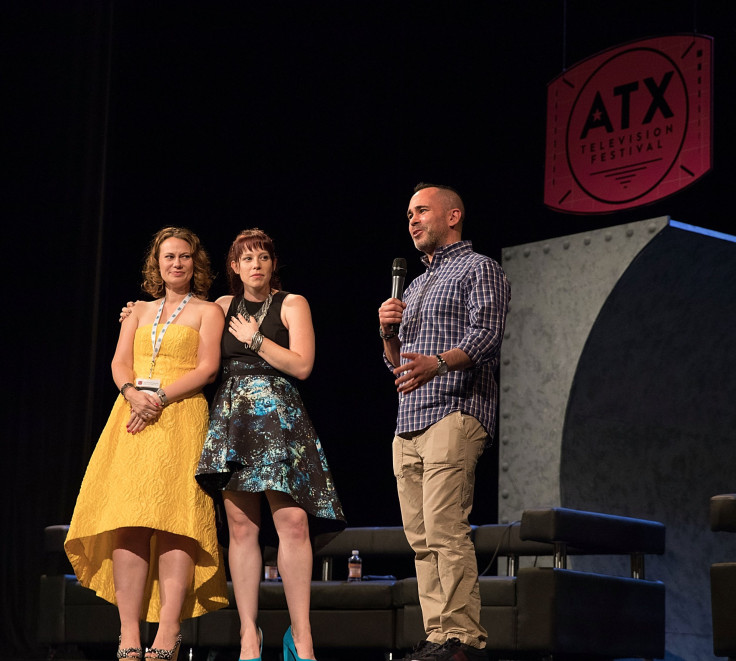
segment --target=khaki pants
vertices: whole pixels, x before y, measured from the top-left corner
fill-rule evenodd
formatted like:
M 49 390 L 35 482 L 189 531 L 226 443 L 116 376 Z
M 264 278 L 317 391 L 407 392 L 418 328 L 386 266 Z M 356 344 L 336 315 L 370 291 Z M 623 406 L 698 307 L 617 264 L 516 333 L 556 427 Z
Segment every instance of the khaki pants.
M 475 418 L 456 411 L 425 430 L 393 437 L 393 463 L 406 538 L 414 551 L 421 609 L 428 641 L 441 644 L 451 637 L 458 638 L 463 644 L 484 648 L 487 633 L 480 623 L 480 601 L 477 562 L 468 518 L 472 508 L 476 464 L 488 439 L 487 433 Z

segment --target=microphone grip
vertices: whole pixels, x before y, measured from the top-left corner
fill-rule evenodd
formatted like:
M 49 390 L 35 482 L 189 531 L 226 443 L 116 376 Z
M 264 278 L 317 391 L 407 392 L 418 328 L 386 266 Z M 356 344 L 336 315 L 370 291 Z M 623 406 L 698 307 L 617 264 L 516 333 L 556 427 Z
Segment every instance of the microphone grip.
M 392 278 L 392 283 L 391 298 L 396 298 L 400 300 L 403 293 L 404 283 L 404 275 L 394 275 Z M 399 328 L 399 324 L 391 324 L 391 333 L 398 333 Z
M 392 284 L 391 297 L 400 299 L 403 293 L 404 281 L 404 276 L 392 276 Z

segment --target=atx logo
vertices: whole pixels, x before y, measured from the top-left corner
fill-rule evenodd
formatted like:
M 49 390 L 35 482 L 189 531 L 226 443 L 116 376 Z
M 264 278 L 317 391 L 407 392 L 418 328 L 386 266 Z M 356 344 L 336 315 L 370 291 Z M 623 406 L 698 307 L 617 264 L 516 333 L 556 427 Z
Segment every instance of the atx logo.
M 710 169 L 711 159 L 710 87 L 711 79 L 711 39 L 703 36 L 684 35 L 652 39 L 612 49 L 579 63 L 553 81 L 548 87 L 548 102 L 545 204 L 558 210 L 573 213 L 605 213 L 649 203 L 671 194 L 692 183 Z
M 643 80 L 644 85 L 651 95 L 651 102 L 640 124 L 644 125 L 650 124 L 654 118 L 655 113 L 659 110 L 664 118 L 672 118 L 674 113 L 665 98 L 665 91 L 671 81 L 674 71 L 667 71 L 664 75 L 661 85 L 657 85 L 656 81 L 650 77 Z M 596 91 L 595 96 L 581 135 L 579 139 L 584 140 L 591 129 L 601 127 L 608 133 L 614 133 L 614 128 L 611 117 L 604 104 L 600 91 Z M 622 130 L 629 129 L 631 124 L 631 95 L 639 90 L 639 84 L 636 80 L 613 88 L 613 95 L 621 98 L 621 102 L 619 114 L 620 124 L 618 128 Z

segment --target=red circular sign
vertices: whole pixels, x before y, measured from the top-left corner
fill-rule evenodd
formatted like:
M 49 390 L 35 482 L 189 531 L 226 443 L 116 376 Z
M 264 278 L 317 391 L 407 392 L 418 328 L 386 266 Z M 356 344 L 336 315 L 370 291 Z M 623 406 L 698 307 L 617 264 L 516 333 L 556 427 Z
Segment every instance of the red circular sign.
M 606 60 L 588 77 L 574 101 L 567 126 L 566 149 L 570 172 L 581 189 L 590 197 L 608 204 L 626 204 L 648 194 L 666 177 L 679 156 L 686 136 L 689 118 L 687 89 L 684 77 L 672 58 L 653 48 L 632 48 L 618 53 Z

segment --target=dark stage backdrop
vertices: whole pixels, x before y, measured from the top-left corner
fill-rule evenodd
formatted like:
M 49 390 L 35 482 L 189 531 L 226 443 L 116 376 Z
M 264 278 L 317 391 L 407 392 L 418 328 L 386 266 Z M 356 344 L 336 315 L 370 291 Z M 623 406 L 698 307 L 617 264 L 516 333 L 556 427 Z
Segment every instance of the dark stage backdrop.
M 139 296 L 139 270 L 147 241 L 163 224 L 185 224 L 199 234 L 221 274 L 225 250 L 238 230 L 257 225 L 272 234 L 279 250 L 284 288 L 305 295 L 311 303 L 317 336 L 317 363 L 302 392 L 326 450 L 351 525 L 395 525 L 400 522 L 389 456 L 396 402 L 391 377 L 381 361 L 376 309 L 388 294 L 392 258 L 407 257 L 410 279 L 419 273 L 418 255 L 408 238 L 405 210 L 413 185 L 421 180 L 454 184 L 465 197 L 469 214 L 465 232 L 479 251 L 499 259 L 503 247 L 666 214 L 685 222 L 732 233 L 733 129 L 734 4 L 717 0 L 617 1 L 597 4 L 582 0 L 410 2 L 188 2 L 6 0 L 0 9 L 0 51 L 3 88 L 3 253 L 10 258 L 6 273 L 4 401 L 2 530 L 0 613 L 0 657 L 43 654 L 34 647 L 38 577 L 42 567 L 43 526 L 69 521 L 85 466 L 116 394 L 109 372 L 122 302 Z M 688 190 L 648 208 L 615 215 L 580 218 L 551 213 L 542 204 L 546 84 L 566 66 L 614 44 L 654 35 L 695 30 L 715 37 L 715 156 L 713 172 Z M 497 464 L 495 446 L 485 454 L 478 476 L 474 523 L 496 521 Z M 212 295 L 225 293 L 225 278 L 219 277 Z

